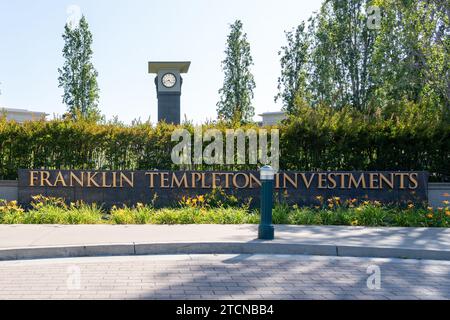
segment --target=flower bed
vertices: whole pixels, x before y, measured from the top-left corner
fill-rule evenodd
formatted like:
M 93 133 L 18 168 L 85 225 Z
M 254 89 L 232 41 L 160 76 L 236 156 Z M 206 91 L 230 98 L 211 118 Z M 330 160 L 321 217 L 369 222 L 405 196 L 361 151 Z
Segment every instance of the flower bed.
M 255 224 L 259 223 L 259 211 L 251 210 L 246 206 L 238 207 L 230 205 L 227 201 L 216 203 L 217 198 L 211 198 L 197 197 L 193 199 L 182 199 L 179 207 L 173 208 L 156 209 L 139 203 L 132 207 L 113 207 L 109 212 L 97 205 L 89 205 L 82 203 L 76 203 L 66 204 L 63 199 L 35 196 L 31 210 L 24 210 L 15 202 L 0 201 L 0 224 Z M 411 204 L 406 208 L 391 207 L 385 206 L 378 202 L 363 201 L 359 202 L 355 199 L 344 201 L 338 198 L 318 201 L 319 206 L 302 208 L 295 206 L 291 207 L 283 204 L 277 204 L 273 211 L 273 220 L 275 224 L 310 225 L 330 225 L 400 227 L 450 227 L 450 209 L 448 200 L 442 203 L 442 207 L 434 208 L 418 208 Z M 210 205 L 214 201 L 216 206 Z

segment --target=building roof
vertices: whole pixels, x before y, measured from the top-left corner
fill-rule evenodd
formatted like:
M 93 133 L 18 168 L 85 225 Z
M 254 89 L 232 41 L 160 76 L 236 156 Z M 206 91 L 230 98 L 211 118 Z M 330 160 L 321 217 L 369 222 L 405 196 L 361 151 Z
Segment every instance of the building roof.
M 43 112 L 30 111 L 23 109 L 0 107 L 0 116 L 6 116 L 7 121 L 15 121 L 18 123 L 23 123 L 29 121 L 45 120 L 48 115 L 47 113 Z
M 259 116 L 263 117 L 261 116 L 279 115 L 286 115 L 286 112 L 284 111 L 277 111 L 273 112 L 265 112 L 261 114 L 257 115 Z
M 47 116 L 50 115 L 44 112 L 35 111 L 31 111 L 24 109 L 10 108 L 4 107 L 0 107 L 0 113 L 3 112 L 11 113 L 16 114 L 29 114 L 36 115 Z

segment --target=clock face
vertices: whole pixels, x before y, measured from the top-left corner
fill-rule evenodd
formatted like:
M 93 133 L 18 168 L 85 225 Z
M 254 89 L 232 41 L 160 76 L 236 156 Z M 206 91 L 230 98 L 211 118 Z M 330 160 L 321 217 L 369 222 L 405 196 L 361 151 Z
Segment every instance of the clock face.
M 170 88 L 174 87 L 177 81 L 176 77 L 174 74 L 170 73 L 167 73 L 163 75 L 162 79 L 162 83 L 165 87 Z

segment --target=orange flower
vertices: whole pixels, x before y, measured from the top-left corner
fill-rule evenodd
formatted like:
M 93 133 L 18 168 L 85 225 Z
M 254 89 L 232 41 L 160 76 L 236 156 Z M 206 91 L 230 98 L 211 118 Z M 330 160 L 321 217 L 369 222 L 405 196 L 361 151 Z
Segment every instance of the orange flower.
M 432 219 L 434 217 L 433 214 L 429 214 L 428 213 L 427 218 Z
M 445 212 L 446 216 L 449 216 L 450 218 L 450 210 L 448 210 Z

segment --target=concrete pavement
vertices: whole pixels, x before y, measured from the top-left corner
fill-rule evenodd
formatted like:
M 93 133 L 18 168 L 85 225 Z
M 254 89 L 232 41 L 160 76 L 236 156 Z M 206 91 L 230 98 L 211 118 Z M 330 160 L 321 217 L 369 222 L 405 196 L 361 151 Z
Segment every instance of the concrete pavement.
M 177 255 L 175 256 L 145 256 L 77 258 L 42 260 L 10 261 L 0 262 L 0 299 L 193 299 L 197 300 L 248 299 L 254 300 L 275 299 L 286 300 L 319 299 L 378 299 L 389 300 L 450 299 L 450 261 L 442 261 L 361 258 L 264 255 Z
M 256 241 L 257 225 L 139 225 L 135 226 L 105 225 L 82 225 L 72 226 L 50 225 L 0 225 L 0 260 L 101 256 L 164 254 L 302 254 L 332 256 L 377 257 L 421 259 L 450 260 L 450 229 L 426 228 L 374 228 L 327 226 L 276 226 L 276 239 L 272 241 Z

